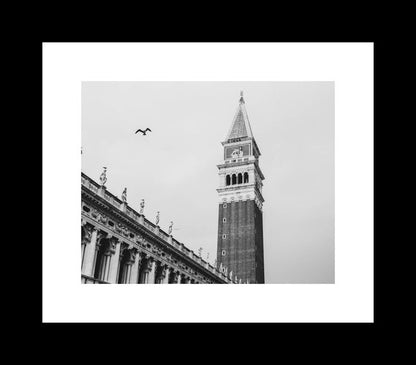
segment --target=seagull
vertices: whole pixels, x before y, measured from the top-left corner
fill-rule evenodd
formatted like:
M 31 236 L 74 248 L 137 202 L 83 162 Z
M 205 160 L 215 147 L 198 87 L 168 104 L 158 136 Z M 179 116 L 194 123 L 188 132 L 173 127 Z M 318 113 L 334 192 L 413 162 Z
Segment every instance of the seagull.
M 149 131 L 151 132 L 151 129 L 150 128 L 146 128 L 144 131 L 140 129 L 139 129 L 134 133 L 137 134 L 138 132 L 142 132 L 143 135 L 146 135 L 146 132 Z

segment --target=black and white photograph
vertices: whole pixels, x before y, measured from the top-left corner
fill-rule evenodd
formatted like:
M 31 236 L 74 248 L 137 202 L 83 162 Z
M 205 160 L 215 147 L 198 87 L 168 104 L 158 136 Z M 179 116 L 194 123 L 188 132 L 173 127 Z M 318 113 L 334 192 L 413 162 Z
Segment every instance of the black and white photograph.
M 82 87 L 82 145 L 81 274 L 83 283 L 150 284 L 252 284 L 275 283 L 334 283 L 334 82 L 83 82 Z

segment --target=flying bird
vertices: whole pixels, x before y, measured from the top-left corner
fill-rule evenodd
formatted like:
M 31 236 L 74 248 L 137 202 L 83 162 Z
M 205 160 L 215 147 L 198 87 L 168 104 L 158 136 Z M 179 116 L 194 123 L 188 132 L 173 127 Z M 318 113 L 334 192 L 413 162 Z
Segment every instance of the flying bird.
M 150 128 L 146 128 L 144 131 L 140 129 L 138 129 L 135 133 L 136 135 L 139 131 L 140 132 L 144 135 L 146 135 L 147 130 L 148 131 L 152 132 Z

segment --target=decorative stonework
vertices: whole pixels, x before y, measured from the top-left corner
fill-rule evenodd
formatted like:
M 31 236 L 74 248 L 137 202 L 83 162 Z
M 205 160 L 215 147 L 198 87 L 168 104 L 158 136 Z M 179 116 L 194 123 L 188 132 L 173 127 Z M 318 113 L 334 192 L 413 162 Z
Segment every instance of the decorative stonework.
M 122 205 L 114 199 L 110 193 L 105 192 L 106 196 L 111 198 L 103 201 L 102 196 L 98 194 L 98 184 L 92 182 L 87 176 L 82 175 L 82 219 L 81 223 L 82 229 L 82 243 L 91 242 L 93 229 L 97 230 L 93 252 L 97 256 L 99 252 L 106 256 L 113 256 L 117 253 L 117 262 L 121 265 L 121 260 L 124 256 L 124 264 L 132 265 L 141 271 L 144 265 L 149 265 L 152 260 L 163 267 L 169 264 L 171 271 L 186 273 L 196 280 L 199 274 L 201 283 L 204 279 L 213 282 L 225 282 L 207 264 L 187 249 L 184 245 L 173 240 L 169 241 L 169 235 L 161 231 L 156 239 L 154 235 L 154 225 L 144 219 L 130 207 L 126 210 L 122 210 Z M 96 265 L 103 263 L 110 265 L 112 274 L 108 276 L 109 270 L 107 266 L 105 278 L 114 278 L 114 259 L 109 261 L 101 260 L 93 261 L 89 275 L 94 275 Z M 137 283 L 137 273 L 132 273 L 132 279 Z M 97 283 L 107 279 L 93 278 Z M 125 242 L 128 249 L 121 243 Z M 126 257 L 130 257 L 126 263 Z M 194 266 L 192 270 L 189 265 Z M 154 257 L 149 260 L 149 256 Z M 94 254 L 90 257 L 94 258 Z M 173 226 L 171 221 L 172 231 Z
M 100 223 L 106 224 L 108 221 L 108 219 L 105 215 L 101 214 L 99 215 L 99 219 L 98 219 Z
M 127 203 L 127 189 L 126 187 L 123 191 L 122 195 L 122 199 L 123 203 Z
M 92 233 L 94 228 L 93 226 L 89 224 L 84 222 L 82 229 L 83 234 L 81 242 L 83 246 L 84 245 L 89 244 L 91 241 Z
M 106 172 L 107 168 L 105 167 L 103 167 L 103 171 L 101 175 L 100 176 L 100 180 L 101 186 L 105 186 L 105 184 L 107 181 Z
M 106 254 L 110 254 L 113 255 L 116 251 L 117 244 L 121 243 L 120 242 L 116 237 L 109 235 L 107 238 L 109 244 L 108 248 L 106 252 Z
M 137 254 L 137 250 L 134 248 L 130 248 L 132 249 L 128 249 L 129 254 L 129 258 L 128 263 L 133 264 L 134 264 L 134 263 L 136 259 Z
M 146 272 L 150 272 L 152 270 L 154 259 L 151 257 L 146 257 L 146 261 L 144 263 L 144 269 L 142 269 Z

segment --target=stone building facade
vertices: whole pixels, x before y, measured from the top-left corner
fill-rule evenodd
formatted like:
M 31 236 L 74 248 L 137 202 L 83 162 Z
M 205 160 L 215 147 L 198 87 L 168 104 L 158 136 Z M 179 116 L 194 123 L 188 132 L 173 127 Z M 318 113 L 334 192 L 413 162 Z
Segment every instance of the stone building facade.
M 145 218 L 143 211 L 137 212 L 129 206 L 124 195 L 122 200 L 110 193 L 105 186 L 105 171 L 99 184 L 85 174 L 81 173 L 81 283 L 104 284 L 209 284 L 225 284 L 240 283 L 235 279 L 220 271 L 184 245 L 173 238 L 171 234 L 163 231 L 158 225 L 151 222 Z
M 262 191 L 264 176 L 259 165 L 260 151 L 254 138 L 249 121 L 242 93 L 230 128 L 225 139 L 222 143 L 224 150 L 224 157 L 222 163 L 218 165 L 220 181 L 218 190 L 219 204 L 217 259 L 221 270 L 228 275 L 232 272 L 231 277 L 238 276 L 243 282 L 256 283 L 264 283 L 263 220 L 263 199 Z

